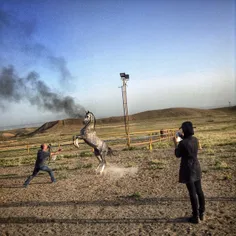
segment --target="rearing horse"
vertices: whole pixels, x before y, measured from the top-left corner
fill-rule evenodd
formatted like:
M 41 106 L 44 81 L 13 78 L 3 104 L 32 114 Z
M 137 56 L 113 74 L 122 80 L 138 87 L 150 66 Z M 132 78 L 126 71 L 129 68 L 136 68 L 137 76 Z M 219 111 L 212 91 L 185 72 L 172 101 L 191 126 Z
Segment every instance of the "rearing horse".
M 85 143 L 94 148 L 94 154 L 97 158 L 99 162 L 98 167 L 97 165 L 96 172 L 100 171 L 99 172 L 101 175 L 106 165 L 106 160 L 105 158 L 107 154 L 109 155 L 113 154 L 112 149 L 108 147 L 106 143 L 104 141 L 97 137 L 95 128 L 96 124 L 96 119 L 93 113 L 88 111 L 85 116 L 83 123 L 85 126 L 80 130 L 80 134 L 75 136 L 73 136 L 73 142 L 76 147 L 79 148 L 79 139 L 83 139 Z

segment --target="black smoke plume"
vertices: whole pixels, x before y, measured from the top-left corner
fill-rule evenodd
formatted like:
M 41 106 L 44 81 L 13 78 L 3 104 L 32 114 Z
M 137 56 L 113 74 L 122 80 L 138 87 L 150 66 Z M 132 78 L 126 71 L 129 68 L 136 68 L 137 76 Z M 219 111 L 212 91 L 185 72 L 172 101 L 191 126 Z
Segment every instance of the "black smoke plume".
M 80 118 L 84 117 L 85 113 L 85 109 L 80 105 L 76 103 L 72 97 L 59 95 L 59 94 L 52 91 L 43 81 L 39 79 L 39 75 L 35 72 L 31 72 L 25 77 L 19 77 L 12 66 L 7 67 L 3 67 L 0 73 L 0 107 L 5 109 L 4 101 L 12 102 L 16 103 L 25 100 L 29 101 L 33 105 L 45 110 L 53 112 L 64 112 L 68 117 L 75 118 Z
M 69 81 L 73 80 L 73 77 L 67 65 L 65 58 L 61 56 L 57 56 L 45 45 L 39 42 L 36 42 L 32 37 L 37 29 L 37 23 L 35 19 L 33 19 L 30 21 L 23 21 L 18 19 L 15 15 L 0 9 L 0 50 L 6 50 L 6 48 L 12 49 L 12 45 L 14 45 L 14 50 L 18 50 L 24 54 L 24 55 L 36 60 L 43 59 L 46 64 L 50 66 L 50 68 L 59 73 L 61 82 L 65 85 Z

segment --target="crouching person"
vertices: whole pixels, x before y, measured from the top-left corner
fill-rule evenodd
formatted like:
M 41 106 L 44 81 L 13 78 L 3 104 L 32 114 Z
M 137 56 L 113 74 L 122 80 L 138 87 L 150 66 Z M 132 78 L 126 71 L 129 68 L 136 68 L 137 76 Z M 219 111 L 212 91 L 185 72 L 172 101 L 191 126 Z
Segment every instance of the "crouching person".
M 52 153 L 49 151 L 48 150 L 48 145 L 44 144 L 42 144 L 40 149 L 37 154 L 37 158 L 36 160 L 34 169 L 32 175 L 29 176 L 26 180 L 23 186 L 26 187 L 27 187 L 32 179 L 37 175 L 39 171 L 47 171 L 50 176 L 52 183 L 56 181 L 54 177 L 53 171 L 47 166 L 45 162 L 50 158 L 50 155 L 54 155 L 61 151 L 59 148 L 58 152 Z
M 187 121 L 188 122 L 184 122 L 180 128 L 183 134 L 181 136 L 182 140 L 178 143 L 177 136 L 173 140 L 175 144 L 175 153 L 176 157 L 181 158 L 181 161 L 179 173 L 179 182 L 186 184 L 188 190 L 192 208 L 192 217 L 188 220 L 192 223 L 199 223 L 199 219 L 204 221 L 205 204 L 205 200 L 201 185 L 201 171 L 200 164 L 197 157 L 198 151 L 198 139 L 192 135 L 194 135 L 194 131 L 193 126 L 191 122 Z

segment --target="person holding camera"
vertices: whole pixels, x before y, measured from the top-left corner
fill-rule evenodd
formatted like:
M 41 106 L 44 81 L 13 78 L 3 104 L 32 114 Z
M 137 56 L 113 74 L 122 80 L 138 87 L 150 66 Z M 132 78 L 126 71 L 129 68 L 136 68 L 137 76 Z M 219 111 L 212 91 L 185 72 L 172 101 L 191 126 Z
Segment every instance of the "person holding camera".
M 205 203 L 205 199 L 201 184 L 201 169 L 200 164 L 197 157 L 199 143 L 197 138 L 193 136 L 194 134 L 193 124 L 189 121 L 185 121 L 180 128 L 182 130 L 182 134 L 177 133 L 173 140 L 175 145 L 175 156 L 181 159 L 179 174 L 179 182 L 186 184 L 188 190 L 192 208 L 192 217 L 188 220 L 192 223 L 199 223 L 199 219 L 204 221 Z M 179 141 L 179 138 L 183 140 Z
M 37 158 L 36 160 L 34 169 L 32 175 L 29 176 L 26 180 L 23 185 L 25 187 L 27 187 L 32 179 L 37 175 L 39 171 L 46 171 L 50 175 L 52 183 L 56 182 L 55 178 L 54 177 L 53 171 L 47 166 L 45 162 L 49 159 L 51 155 L 54 155 L 61 151 L 61 149 L 54 153 L 50 152 L 50 146 L 46 145 L 47 144 L 42 144 L 40 149 L 37 154 Z M 49 152 L 48 150 L 49 148 Z

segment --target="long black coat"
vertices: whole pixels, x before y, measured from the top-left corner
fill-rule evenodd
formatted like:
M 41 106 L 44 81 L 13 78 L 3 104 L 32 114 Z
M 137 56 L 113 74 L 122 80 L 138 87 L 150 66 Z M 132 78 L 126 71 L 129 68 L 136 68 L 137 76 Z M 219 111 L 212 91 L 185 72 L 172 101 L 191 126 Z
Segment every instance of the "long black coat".
M 198 142 L 197 138 L 191 135 L 186 136 L 188 137 L 184 137 L 182 141 L 180 141 L 180 142 L 175 150 L 175 153 L 176 157 L 181 157 L 181 160 L 179 174 L 179 182 L 181 183 L 185 183 L 194 182 L 201 179 L 201 171 L 200 164 L 197 157 L 198 151 Z

